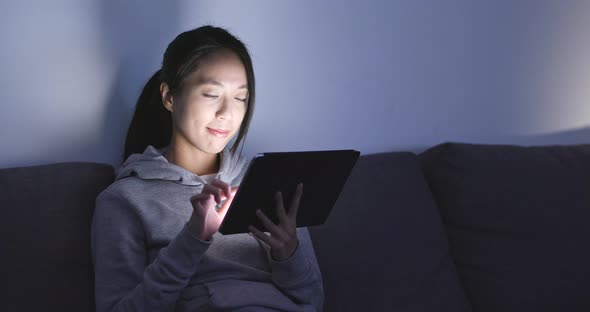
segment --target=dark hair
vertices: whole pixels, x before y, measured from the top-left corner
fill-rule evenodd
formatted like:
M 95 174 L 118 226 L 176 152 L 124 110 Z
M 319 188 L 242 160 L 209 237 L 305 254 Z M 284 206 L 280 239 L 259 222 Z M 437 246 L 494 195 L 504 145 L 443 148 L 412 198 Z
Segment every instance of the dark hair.
M 231 149 L 232 154 L 236 152 L 237 148 L 243 141 L 247 133 L 254 110 L 255 90 L 255 82 L 252 62 L 246 46 L 238 39 L 222 28 L 207 25 L 180 34 L 169 44 L 164 54 L 161 68 L 149 79 L 139 97 L 136 106 L 126 137 L 124 149 L 124 159 L 134 153 L 142 153 L 149 144 L 157 148 L 161 148 L 170 144 L 172 136 L 172 120 L 171 113 L 163 105 L 160 90 L 160 83 L 165 82 L 168 86 L 172 96 L 182 94 L 185 80 L 199 67 L 201 61 L 209 55 L 221 50 L 228 50 L 233 52 L 239 57 L 245 68 L 247 79 L 248 96 L 247 101 L 247 109 L 236 139 Z

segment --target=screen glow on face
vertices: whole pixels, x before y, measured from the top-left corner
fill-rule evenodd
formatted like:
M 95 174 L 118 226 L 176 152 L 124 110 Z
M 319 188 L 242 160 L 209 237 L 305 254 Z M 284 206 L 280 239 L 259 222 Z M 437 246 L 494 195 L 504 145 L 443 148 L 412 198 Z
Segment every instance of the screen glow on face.
M 238 132 L 246 112 L 248 95 L 246 70 L 238 56 L 231 52 L 219 52 L 210 56 L 203 61 L 196 72 L 189 77 L 185 84 L 185 89 L 182 96 L 178 99 L 180 103 L 176 105 L 173 114 L 175 129 L 185 140 L 202 152 L 215 154 L 220 152 Z

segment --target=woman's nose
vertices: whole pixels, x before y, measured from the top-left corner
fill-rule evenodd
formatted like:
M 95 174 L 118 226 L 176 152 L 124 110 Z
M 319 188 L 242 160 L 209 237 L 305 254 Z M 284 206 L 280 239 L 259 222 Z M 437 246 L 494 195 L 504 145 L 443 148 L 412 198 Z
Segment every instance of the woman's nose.
M 228 120 L 232 118 L 231 106 L 230 99 L 224 98 L 217 112 L 217 118 L 223 120 Z

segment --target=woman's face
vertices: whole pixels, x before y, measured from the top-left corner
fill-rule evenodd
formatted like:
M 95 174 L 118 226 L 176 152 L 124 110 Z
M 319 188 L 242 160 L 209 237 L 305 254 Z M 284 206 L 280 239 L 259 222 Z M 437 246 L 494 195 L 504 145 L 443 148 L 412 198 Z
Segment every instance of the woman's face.
M 182 144 L 187 143 L 205 153 L 216 154 L 223 150 L 228 143 L 239 130 L 247 108 L 247 98 L 248 92 L 246 71 L 238 56 L 232 52 L 224 50 L 210 55 L 203 60 L 197 70 L 187 78 L 181 95 L 173 97 L 170 101 L 164 100 L 165 107 L 172 112 L 174 127 L 175 142 Z

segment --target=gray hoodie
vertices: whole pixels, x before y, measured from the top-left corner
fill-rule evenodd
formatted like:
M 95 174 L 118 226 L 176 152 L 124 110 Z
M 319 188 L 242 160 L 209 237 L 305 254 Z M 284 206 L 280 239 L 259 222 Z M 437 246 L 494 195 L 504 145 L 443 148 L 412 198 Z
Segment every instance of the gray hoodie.
M 92 253 L 95 271 L 95 293 L 97 312 L 120 311 L 321 311 L 323 303 L 322 280 L 307 228 L 297 229 L 299 245 L 292 257 L 283 261 L 274 261 L 269 255 L 268 246 L 250 234 L 223 235 L 219 233 L 214 234 L 211 241 L 200 241 L 188 230 L 187 223 L 193 210 L 189 197 L 201 192 L 205 182 L 201 177 L 167 161 L 163 154 L 166 150 L 148 146 L 143 154 L 132 154 L 117 171 L 115 181 L 97 197 L 91 235 Z M 217 174 L 217 178 L 234 186 L 239 185 L 246 167 L 243 159 L 234 156 L 226 149 L 221 154 L 220 170 Z

